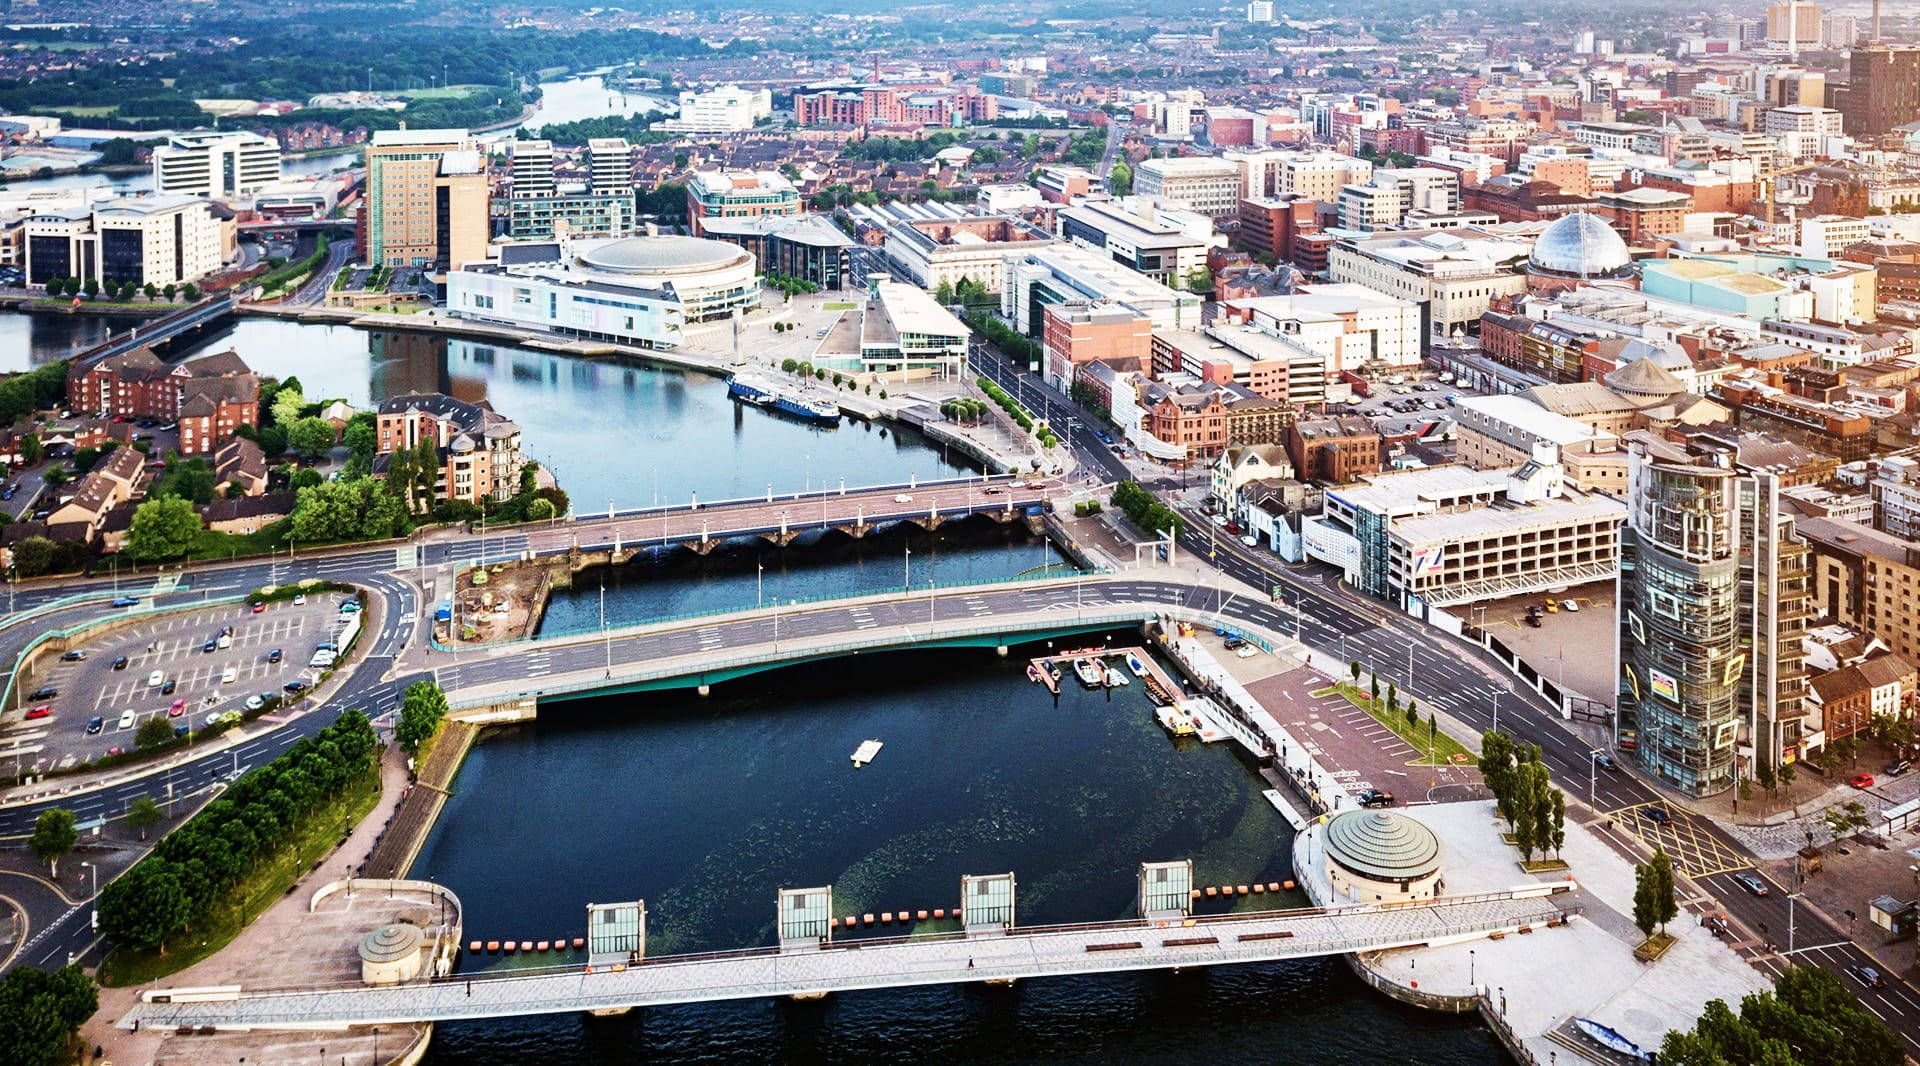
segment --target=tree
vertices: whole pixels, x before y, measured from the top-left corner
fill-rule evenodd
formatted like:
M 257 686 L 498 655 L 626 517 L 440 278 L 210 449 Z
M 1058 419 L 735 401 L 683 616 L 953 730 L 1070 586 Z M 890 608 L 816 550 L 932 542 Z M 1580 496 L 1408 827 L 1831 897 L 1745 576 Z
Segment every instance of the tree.
M 289 430 L 300 419 L 300 414 L 307 402 L 297 380 L 291 379 L 275 392 L 270 407 L 273 423 L 284 431 Z
M 148 719 L 141 723 L 135 734 L 135 744 L 138 749 L 150 748 L 164 743 L 173 737 L 173 730 L 167 718 L 157 716 Z
M 100 289 L 100 284 L 98 280 L 92 277 L 87 277 L 82 284 L 82 290 L 87 297 L 91 298 L 97 295 Z
M 19 453 L 24 464 L 31 465 L 39 462 L 44 452 L 44 447 L 38 433 L 29 433 L 22 438 L 19 443 Z
M 1107 186 L 1112 195 L 1120 198 L 1131 194 L 1134 180 L 1132 169 L 1122 160 L 1115 164 L 1107 179 Z
M 1777 776 L 1781 789 L 1789 789 L 1797 776 L 1797 771 L 1793 763 L 1784 763 L 1778 768 Z
M 373 459 L 377 444 L 377 429 L 371 421 L 364 421 L 357 415 L 348 424 L 343 433 L 343 441 L 353 456 Z
M 164 817 L 161 807 L 152 796 L 144 795 L 135 798 L 129 805 L 125 819 L 127 824 L 139 832 L 141 840 L 145 840 L 148 830 L 162 821 Z
M 1349 665 L 1349 669 L 1353 684 L 1357 686 L 1362 670 L 1362 666 L 1358 660 L 1353 660 Z
M 556 508 L 552 501 L 543 497 L 538 497 L 529 501 L 526 508 L 526 518 L 530 521 L 544 521 L 553 519 L 556 514 Z
M 936 287 L 935 300 L 943 306 L 951 305 L 954 301 L 954 288 L 944 277 Z
M 1754 775 L 1755 779 L 1770 797 L 1775 796 L 1778 785 L 1778 778 L 1771 764 L 1761 763 L 1756 770 Z
M 78 966 L 70 966 L 50 974 L 27 966 L 17 966 L 0 979 L 0 1062 L 36 1065 L 69 1060 L 70 1046 L 80 1026 L 98 1009 L 97 987 Z
M 1666 924 L 1674 919 L 1678 913 L 1673 865 L 1672 860 L 1662 848 L 1656 849 L 1648 864 L 1653 888 L 1653 909 L 1654 919 L 1664 933 Z
M 140 862 L 101 893 L 98 908 L 101 929 L 117 941 L 141 950 L 159 950 L 163 956 L 165 939 L 181 928 L 194 913 L 175 864 L 155 854 Z
M 399 724 L 395 728 L 395 738 L 410 756 L 416 753 L 421 743 L 433 735 L 448 708 L 446 697 L 436 684 L 422 680 L 410 686 L 404 695 Z
M 1635 887 L 1632 909 L 1633 922 L 1645 937 L 1651 937 L 1655 928 L 1659 923 L 1657 899 L 1657 881 L 1650 862 L 1635 865 Z
M 194 283 L 187 283 L 182 287 L 181 294 L 184 299 L 189 302 L 197 302 L 201 297 L 201 292 Z
M 174 300 L 177 292 L 177 286 L 171 282 L 162 287 L 162 294 L 165 300 L 170 302 Z
M 305 456 L 317 456 L 332 448 L 335 441 L 335 431 L 333 425 L 325 419 L 315 416 L 299 418 L 288 429 L 288 444 L 296 451 Z
M 52 875 L 57 879 L 57 861 L 72 851 L 78 841 L 73 813 L 67 809 L 54 808 L 42 812 L 37 819 L 27 846 L 37 859 L 49 863 Z
M 201 520 L 190 502 L 176 496 L 156 496 L 139 504 L 134 513 L 128 532 L 128 548 L 137 558 L 148 559 L 174 558 L 185 554 L 201 531 Z
M 303 488 L 321 485 L 326 479 L 317 469 L 305 468 L 297 472 L 291 480 L 291 487 L 296 490 Z
M 13 563 L 19 575 L 27 577 L 39 576 L 48 572 L 52 565 L 56 550 L 55 543 L 46 537 L 32 536 L 23 539 L 13 546 Z

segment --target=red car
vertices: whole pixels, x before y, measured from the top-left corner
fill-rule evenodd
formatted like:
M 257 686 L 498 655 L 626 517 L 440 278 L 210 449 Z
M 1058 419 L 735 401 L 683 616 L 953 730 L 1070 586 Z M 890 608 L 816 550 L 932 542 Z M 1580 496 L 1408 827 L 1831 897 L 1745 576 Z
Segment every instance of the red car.
M 50 716 L 51 712 L 50 705 L 41 705 L 32 708 L 25 713 L 24 718 L 27 720 L 31 720 L 43 718 Z
M 251 607 L 251 611 L 256 614 L 261 613 L 265 610 L 265 604 L 262 602 L 254 602 Z
M 177 699 L 172 704 L 168 712 L 168 717 L 179 717 L 184 711 L 185 704 L 184 700 Z
M 1871 774 L 1863 773 L 1857 775 L 1850 779 L 1849 784 L 1857 789 L 1867 789 L 1875 786 L 1875 777 Z

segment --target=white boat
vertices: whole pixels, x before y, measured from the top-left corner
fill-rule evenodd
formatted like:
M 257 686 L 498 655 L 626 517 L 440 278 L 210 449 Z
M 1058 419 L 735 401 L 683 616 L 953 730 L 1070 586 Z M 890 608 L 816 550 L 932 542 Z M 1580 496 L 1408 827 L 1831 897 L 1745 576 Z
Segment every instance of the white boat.
M 1155 708 L 1156 719 L 1167 731 L 1176 736 L 1192 735 L 1196 730 L 1190 718 L 1181 714 L 1171 707 L 1161 706 Z
M 1148 671 L 1145 663 L 1134 653 L 1129 652 L 1126 657 L 1126 666 L 1136 678 L 1147 676 Z
M 883 742 L 874 739 L 870 739 L 861 743 L 851 757 L 853 765 L 858 768 L 873 761 L 883 746 Z
M 1116 667 L 1108 667 L 1105 671 L 1106 684 L 1110 687 L 1125 687 L 1131 685 L 1131 678 Z
M 1084 658 L 1075 661 L 1074 666 L 1075 672 L 1082 684 L 1089 688 L 1097 688 L 1102 686 L 1106 679 L 1105 671 L 1097 661 L 1089 658 Z

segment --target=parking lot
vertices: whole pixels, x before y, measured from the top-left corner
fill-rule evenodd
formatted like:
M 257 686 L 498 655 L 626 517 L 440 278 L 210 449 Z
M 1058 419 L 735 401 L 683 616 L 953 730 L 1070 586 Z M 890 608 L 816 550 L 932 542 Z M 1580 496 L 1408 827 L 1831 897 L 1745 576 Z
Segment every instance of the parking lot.
M 84 659 L 47 659 L 25 683 L 22 707 L 8 711 L 0 733 L 0 763 L 12 756 L 26 770 L 54 770 L 132 747 L 140 724 L 156 717 L 174 720 L 176 729 L 200 729 L 213 717 L 244 710 L 250 697 L 285 696 L 288 683 L 311 684 L 323 668 L 309 665 L 317 646 L 337 638 L 341 593 L 315 593 L 303 605 L 287 601 L 263 604 L 257 612 L 247 605 L 232 605 L 161 615 L 83 645 Z M 25 717 L 43 706 L 48 710 L 41 718 Z
M 1614 651 L 1616 614 L 1613 585 L 1607 581 L 1576 586 L 1563 593 L 1540 593 L 1483 602 L 1453 609 L 1470 623 L 1483 626 L 1542 675 L 1573 692 L 1612 706 L 1615 674 Z M 1542 605 L 1538 628 L 1527 623 L 1528 608 Z M 1556 610 L 1544 611 L 1546 600 L 1555 601 Z M 1570 599 L 1578 605 L 1576 610 L 1564 609 Z

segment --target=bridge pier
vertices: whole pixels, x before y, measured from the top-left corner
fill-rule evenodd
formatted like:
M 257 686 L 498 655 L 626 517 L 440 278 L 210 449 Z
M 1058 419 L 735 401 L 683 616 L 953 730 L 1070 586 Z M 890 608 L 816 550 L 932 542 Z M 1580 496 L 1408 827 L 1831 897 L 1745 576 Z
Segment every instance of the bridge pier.
M 832 530 L 843 533 L 856 540 L 863 539 L 873 529 L 872 525 L 863 521 L 858 521 L 851 524 L 842 524 L 830 526 Z
M 590 1015 L 596 1017 L 608 1017 L 621 1016 L 629 1013 L 636 1008 L 629 1007 L 603 1007 L 590 1010 Z

